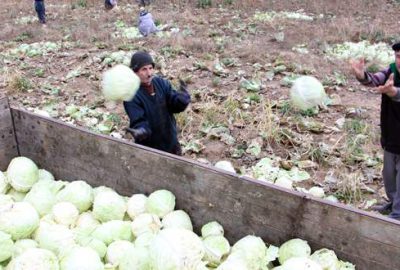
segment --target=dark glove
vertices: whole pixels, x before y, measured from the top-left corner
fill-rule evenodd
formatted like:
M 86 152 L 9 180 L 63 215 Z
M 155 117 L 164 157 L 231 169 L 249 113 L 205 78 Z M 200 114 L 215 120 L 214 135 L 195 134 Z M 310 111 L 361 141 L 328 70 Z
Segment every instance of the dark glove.
M 126 130 L 128 132 L 132 135 L 136 142 L 137 141 L 142 141 L 149 137 L 150 136 L 150 132 L 144 128 L 142 127 L 135 129 L 127 127 Z
M 179 86 L 179 91 L 182 92 L 189 94 L 188 87 L 187 89 L 187 84 L 181 79 L 179 79 L 180 87 Z

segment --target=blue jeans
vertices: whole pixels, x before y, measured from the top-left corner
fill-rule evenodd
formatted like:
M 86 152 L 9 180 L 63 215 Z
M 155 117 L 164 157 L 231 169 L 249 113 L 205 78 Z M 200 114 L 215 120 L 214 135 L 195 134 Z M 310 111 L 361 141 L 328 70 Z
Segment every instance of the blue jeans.
M 37 13 L 40 23 L 44 24 L 46 23 L 45 12 L 45 8 L 44 1 L 35 1 L 35 10 Z

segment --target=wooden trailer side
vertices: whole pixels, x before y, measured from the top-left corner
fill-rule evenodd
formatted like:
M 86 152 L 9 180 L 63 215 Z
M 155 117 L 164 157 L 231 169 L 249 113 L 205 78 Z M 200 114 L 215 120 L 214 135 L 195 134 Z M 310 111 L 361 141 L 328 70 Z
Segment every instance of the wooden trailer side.
M 18 156 L 18 152 L 17 145 L 15 137 L 13 122 L 12 120 L 10 107 L 8 101 L 7 97 L 0 97 L 0 171 L 5 171 L 9 163 L 12 158 Z
M 308 240 L 314 250 L 324 247 L 334 249 L 340 258 L 351 261 L 357 265 L 357 269 L 366 270 L 389 270 L 398 269 L 400 262 L 400 223 L 362 211 L 306 197 L 272 185 L 226 173 L 189 160 L 99 135 L 52 120 L 30 114 L 13 108 L 15 127 L 21 155 L 31 158 L 37 162 L 40 167 L 50 170 L 59 178 L 66 180 L 84 179 L 93 186 L 106 185 L 125 195 L 141 192 L 148 194 L 154 190 L 164 188 L 172 191 L 177 196 L 177 208 L 187 211 L 190 215 L 197 230 L 206 222 L 217 220 L 224 226 L 227 238 L 233 243 L 245 235 L 252 234 L 260 236 L 268 243 L 278 245 L 291 238 L 298 237 Z

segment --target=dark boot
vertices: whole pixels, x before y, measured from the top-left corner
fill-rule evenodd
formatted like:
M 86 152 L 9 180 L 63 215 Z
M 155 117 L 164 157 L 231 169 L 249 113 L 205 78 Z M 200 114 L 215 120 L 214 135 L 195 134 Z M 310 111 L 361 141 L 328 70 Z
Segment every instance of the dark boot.
M 391 213 L 392 209 L 392 202 L 388 202 L 383 204 L 374 205 L 369 209 L 375 211 L 376 211 L 382 214 L 387 214 Z

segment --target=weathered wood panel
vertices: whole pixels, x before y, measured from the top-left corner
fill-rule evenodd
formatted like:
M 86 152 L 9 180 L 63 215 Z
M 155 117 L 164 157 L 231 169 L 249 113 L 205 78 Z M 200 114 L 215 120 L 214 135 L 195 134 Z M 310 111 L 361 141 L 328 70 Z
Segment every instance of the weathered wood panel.
M 5 171 L 9 163 L 12 158 L 18 156 L 17 144 L 16 143 L 13 124 L 11 116 L 11 111 L 8 102 L 7 98 L 3 97 L 2 99 L 0 96 L 0 170 Z
M 389 270 L 398 269 L 400 265 L 400 224 L 365 212 L 312 199 L 254 180 L 231 175 L 185 159 L 143 147 L 101 136 L 55 121 L 37 116 L 18 110 L 13 110 L 16 131 L 21 155 L 29 157 L 36 161 L 38 165 L 53 172 L 57 177 L 67 180 L 83 179 L 95 186 L 107 185 L 126 195 L 139 192 L 148 194 L 157 189 L 163 188 L 171 190 L 177 197 L 177 207 L 186 210 L 192 217 L 195 228 L 199 229 L 202 224 L 215 219 L 224 225 L 228 239 L 233 242 L 248 234 L 254 234 L 263 238 L 266 242 L 277 245 L 293 237 L 299 237 L 308 240 L 314 249 L 325 247 L 334 249 L 341 258 L 352 261 L 362 270 Z

